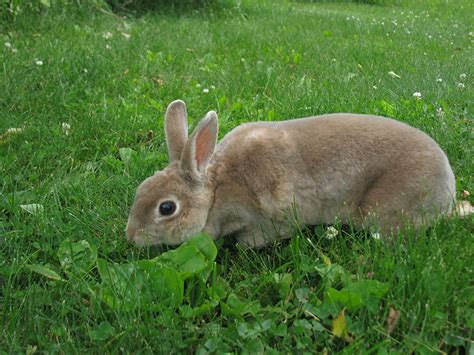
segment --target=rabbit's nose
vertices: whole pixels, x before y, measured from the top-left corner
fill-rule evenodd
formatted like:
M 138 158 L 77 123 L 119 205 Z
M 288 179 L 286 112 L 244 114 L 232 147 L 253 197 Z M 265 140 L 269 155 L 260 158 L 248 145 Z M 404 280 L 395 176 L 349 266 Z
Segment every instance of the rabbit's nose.
M 125 229 L 127 239 L 130 241 L 133 241 L 134 238 L 138 230 L 138 229 L 134 224 L 129 221 L 127 224 L 126 231 Z
M 125 231 L 126 237 L 129 241 L 132 241 L 135 234 L 135 230 L 130 229 L 132 228 L 127 227 Z

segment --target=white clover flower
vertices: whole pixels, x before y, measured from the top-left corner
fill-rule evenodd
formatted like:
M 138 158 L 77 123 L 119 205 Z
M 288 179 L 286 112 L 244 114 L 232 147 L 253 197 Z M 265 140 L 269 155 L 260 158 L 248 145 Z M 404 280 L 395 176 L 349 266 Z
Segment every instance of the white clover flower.
M 106 49 L 110 50 L 112 47 L 110 45 L 106 44 L 105 47 Z
M 371 86 L 373 87 L 373 89 L 377 90 L 379 88 L 375 85 Z
M 4 43 L 5 47 L 9 48 L 13 47 L 12 46 L 10 42 L 6 42 Z
M 327 228 L 325 237 L 330 240 L 335 238 L 339 233 L 337 229 L 335 227 L 331 226 Z
M 11 49 L 12 53 L 17 53 L 18 50 L 15 48 L 13 48 Z
M 88 71 L 85 67 L 83 70 L 84 73 L 88 73 Z
M 437 77 L 436 82 L 442 82 L 443 81 L 442 78 L 438 78 Z
M 376 240 L 380 240 L 381 238 L 381 237 L 380 233 L 376 232 L 372 232 L 374 233 L 371 233 L 371 237 Z
M 415 92 L 414 94 L 413 92 L 413 97 L 417 98 L 415 99 L 420 99 L 422 98 L 422 94 L 419 92 Z
M 36 65 L 41 66 L 43 65 L 43 61 L 39 60 L 36 60 L 35 63 Z
M 201 88 L 201 84 L 197 83 L 195 86 L 197 87 L 195 88 Z
M 467 74 L 463 73 L 459 75 L 459 79 L 461 80 L 465 80 L 467 76 Z
M 465 84 L 461 82 L 457 84 L 458 88 L 462 89 L 465 88 Z
M 401 78 L 401 76 L 400 76 L 393 71 L 389 71 L 388 74 L 390 76 L 393 78 Z
M 208 88 L 204 88 L 203 91 L 203 93 L 207 94 L 208 92 L 209 94 L 209 89 Z
M 71 128 L 70 124 L 69 124 L 65 122 L 63 122 L 62 124 L 61 122 L 61 127 L 63 131 L 63 132 L 67 137 L 69 134 L 70 128 Z
M 440 107 L 439 106 L 436 110 L 436 114 L 439 116 L 443 116 L 444 114 L 444 112 L 442 108 Z
M 104 33 L 103 33 L 102 37 L 106 40 L 108 40 L 114 35 L 110 32 L 106 32 Z

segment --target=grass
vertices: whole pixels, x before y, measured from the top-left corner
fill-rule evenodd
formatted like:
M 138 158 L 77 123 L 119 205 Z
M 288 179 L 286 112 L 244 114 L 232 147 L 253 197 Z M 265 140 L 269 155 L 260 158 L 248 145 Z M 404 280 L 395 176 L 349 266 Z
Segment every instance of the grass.
M 384 243 L 337 226 L 339 236 L 328 240 L 325 226 L 306 231 L 296 231 L 293 239 L 256 252 L 221 246 L 217 258 L 217 268 L 207 285 L 220 289 L 219 299 L 193 294 L 193 286 L 189 284 L 185 304 L 177 309 L 165 307 L 159 312 L 140 307 L 130 310 L 113 310 L 94 296 L 99 278 L 96 268 L 70 278 L 61 267 L 57 254 L 62 241 L 87 241 L 102 259 L 123 263 L 158 255 L 160 250 L 135 248 L 124 240 L 125 223 L 137 184 L 156 170 L 167 166 L 162 117 L 167 104 L 178 97 L 186 101 L 193 126 L 210 109 L 218 110 L 222 136 L 241 122 L 284 119 L 333 112 L 373 113 L 394 117 L 428 132 L 447 153 L 456 176 L 458 191 L 473 191 L 472 112 L 472 29 L 469 16 L 474 10 L 472 3 L 463 0 L 453 4 L 435 0 L 377 5 L 324 2 L 229 2 L 218 8 L 181 13 L 146 13 L 135 16 L 119 16 L 89 7 L 73 13 L 26 14 L 2 23 L 0 90 L 0 212 L 0 349 L 6 352 L 199 352 L 309 352 L 432 353 L 473 351 L 474 306 L 473 299 L 473 218 L 442 220 L 428 232 L 403 242 Z M 330 301 L 329 292 L 346 292 L 370 279 L 388 287 L 384 295 L 364 299 L 359 307 Z M 399 311 L 399 319 L 393 330 L 386 329 L 390 310 Z M 40 265 L 57 273 L 61 280 L 54 275 L 31 271 L 31 265 Z M 29 214 L 20 205 L 41 204 L 44 210 Z M 195 311 L 203 298 L 213 304 L 206 312 Z M 338 321 L 347 324 L 340 336 L 334 335 Z M 123 148 L 132 148 L 130 160 L 124 154 Z M 414 92 L 421 92 L 421 100 L 412 96 Z M 353 298 L 364 294 L 353 291 Z

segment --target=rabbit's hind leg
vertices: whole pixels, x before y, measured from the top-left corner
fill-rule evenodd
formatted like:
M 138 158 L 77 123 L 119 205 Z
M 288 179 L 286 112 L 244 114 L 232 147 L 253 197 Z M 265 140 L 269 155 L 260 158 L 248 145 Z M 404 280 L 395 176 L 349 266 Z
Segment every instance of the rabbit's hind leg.
M 402 228 L 407 227 L 417 227 L 422 225 L 422 219 L 417 216 L 417 212 L 422 206 L 417 201 L 420 197 L 420 192 L 416 189 L 407 189 L 399 179 L 393 179 L 390 177 L 385 177 L 380 179 L 368 189 L 359 205 L 359 218 L 356 218 L 356 226 L 366 229 L 379 232 L 385 237 L 395 234 Z
M 436 177 L 429 181 L 423 175 L 418 179 L 414 176 L 406 176 L 403 180 L 403 174 L 397 176 L 387 175 L 377 180 L 364 195 L 359 207 L 361 225 L 365 228 L 376 228 L 386 236 L 406 228 L 417 230 L 430 225 L 437 217 L 450 211 L 454 199 L 452 193 L 453 189 L 450 181 L 436 181 Z

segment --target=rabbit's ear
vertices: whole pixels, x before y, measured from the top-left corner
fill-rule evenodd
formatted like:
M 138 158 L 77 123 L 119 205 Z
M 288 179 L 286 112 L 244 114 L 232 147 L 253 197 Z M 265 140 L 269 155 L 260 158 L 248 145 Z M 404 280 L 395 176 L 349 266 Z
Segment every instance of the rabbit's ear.
M 170 163 L 180 159 L 183 150 L 188 138 L 188 128 L 186 106 L 182 100 L 176 100 L 169 104 L 165 114 L 165 131 Z
M 181 168 L 189 174 L 191 178 L 196 178 L 199 180 L 205 175 L 207 166 L 213 155 L 217 142 L 218 128 L 217 113 L 211 110 L 200 122 L 190 137 L 183 151 L 181 158 Z

